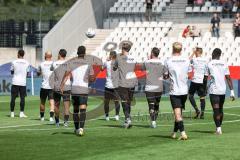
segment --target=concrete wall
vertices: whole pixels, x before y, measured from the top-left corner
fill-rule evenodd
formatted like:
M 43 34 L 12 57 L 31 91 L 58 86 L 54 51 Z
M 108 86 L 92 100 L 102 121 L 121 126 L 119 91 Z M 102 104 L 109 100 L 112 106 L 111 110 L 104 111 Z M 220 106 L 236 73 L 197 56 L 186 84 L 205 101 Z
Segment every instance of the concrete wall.
M 0 48 L 0 65 L 5 64 L 9 62 L 11 62 L 16 59 L 17 59 L 17 53 L 19 49 L 20 48 Z M 23 48 L 25 51 L 25 58 L 31 65 L 35 67 L 36 65 L 36 47 L 34 46 L 23 46 Z
M 49 50 L 53 52 L 54 58 L 56 58 L 59 50 L 64 47 L 70 55 L 71 54 L 75 53 L 78 46 L 82 44 L 86 39 L 85 33 L 88 28 L 103 28 L 103 24 L 104 18 L 106 18 L 108 14 L 109 8 L 113 5 L 116 0 L 78 0 L 72 7 L 48 34 L 44 37 L 43 42 L 43 53 Z

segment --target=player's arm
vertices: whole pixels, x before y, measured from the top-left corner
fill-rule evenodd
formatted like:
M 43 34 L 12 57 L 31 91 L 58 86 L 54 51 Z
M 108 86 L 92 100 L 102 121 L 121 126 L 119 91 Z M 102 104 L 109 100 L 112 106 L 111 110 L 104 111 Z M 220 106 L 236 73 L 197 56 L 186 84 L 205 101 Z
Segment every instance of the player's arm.
M 14 73 L 14 64 L 12 62 L 10 70 L 12 76 Z
M 231 75 L 225 75 L 227 83 L 229 87 L 231 94 L 230 92 L 230 96 L 233 102 L 235 99 L 235 94 L 234 93 L 232 80 L 230 76 Z
M 169 72 L 167 63 L 167 59 L 164 63 L 164 67 L 163 70 L 164 68 L 163 75 L 163 79 L 166 79 L 164 80 L 169 79 L 170 75 L 169 77 Z
M 207 88 L 208 76 L 206 75 L 204 75 L 203 82 L 204 89 L 207 90 Z
M 228 65 L 225 65 L 225 70 L 224 68 L 225 72 L 225 77 L 230 90 L 231 90 L 230 96 L 233 102 L 235 99 L 235 94 L 234 93 L 232 80 L 230 76 L 230 73 Z
M 31 77 L 31 66 L 32 65 L 28 64 L 27 71 L 27 77 Z
M 41 66 L 39 66 L 37 70 L 37 74 L 39 77 L 42 73 Z
M 116 59 L 113 66 L 113 71 L 116 71 L 118 68 L 118 60 Z
M 101 67 L 101 71 L 104 71 L 106 68 L 106 63 L 102 63 Z
M 61 93 L 63 93 L 64 87 L 66 83 L 69 78 L 70 76 L 71 78 L 71 71 L 66 71 L 63 78 L 61 83 L 60 88 Z
M 193 69 L 190 61 L 189 60 L 188 73 L 188 79 L 191 79 L 193 74 Z
M 96 79 L 96 75 L 95 77 L 93 66 L 91 66 L 89 72 L 89 81 L 90 83 L 94 83 Z

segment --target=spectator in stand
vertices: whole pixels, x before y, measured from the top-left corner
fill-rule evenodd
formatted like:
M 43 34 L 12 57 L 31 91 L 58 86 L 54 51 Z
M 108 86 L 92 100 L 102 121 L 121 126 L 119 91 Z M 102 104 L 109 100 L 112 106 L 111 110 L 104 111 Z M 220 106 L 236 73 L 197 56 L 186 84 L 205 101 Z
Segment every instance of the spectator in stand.
M 223 13 L 222 17 L 225 18 L 225 17 L 230 18 L 232 17 L 231 12 L 232 14 L 233 2 L 230 0 L 225 0 L 222 5 L 223 6 L 223 10 L 222 13 Z
M 194 38 L 196 37 L 200 37 L 201 36 L 201 32 L 196 26 L 192 26 L 192 28 L 190 32 L 190 36 Z
M 212 36 L 215 37 L 219 38 L 220 36 L 219 31 L 220 33 L 220 22 L 221 22 L 220 18 L 217 13 L 214 13 L 214 14 L 211 20 L 212 28 L 211 26 Z
M 211 4 L 216 7 L 220 5 L 220 1 L 218 0 L 211 0 Z
M 190 36 L 191 28 L 189 24 L 184 30 L 182 34 L 182 37 L 185 38 L 186 38 Z
M 237 13 L 235 18 L 233 26 L 234 30 L 235 37 L 240 37 L 240 13 Z
M 154 1 L 155 0 L 145 0 L 146 8 L 146 14 L 145 12 L 146 19 L 147 21 L 151 21 L 152 19 L 152 8 Z
M 188 2 L 187 2 L 189 6 L 194 6 L 194 0 L 188 0 Z
M 205 1 L 206 0 L 194 0 L 195 5 L 200 6 L 204 5 Z

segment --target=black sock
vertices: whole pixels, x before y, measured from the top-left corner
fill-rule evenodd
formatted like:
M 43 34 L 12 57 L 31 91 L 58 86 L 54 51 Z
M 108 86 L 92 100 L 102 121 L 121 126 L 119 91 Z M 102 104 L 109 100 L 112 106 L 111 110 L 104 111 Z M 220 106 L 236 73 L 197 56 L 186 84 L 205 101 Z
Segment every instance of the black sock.
M 69 115 L 64 115 L 64 122 L 68 122 L 69 120 Z
M 159 109 L 159 104 L 155 104 L 154 109 L 155 107 L 155 117 L 154 115 L 155 121 L 156 121 L 158 117 Z
M 15 104 L 16 96 L 12 96 L 11 98 L 10 107 L 11 112 L 14 112 Z
M 179 122 L 176 122 L 175 120 L 174 127 L 174 131 L 172 132 L 178 132 L 179 126 Z
M 213 113 L 214 111 L 213 116 L 216 127 L 220 127 L 221 125 L 221 117 L 220 113 L 219 108 L 213 108 Z
M 183 121 L 179 121 L 178 124 L 179 122 L 179 128 L 180 132 L 183 132 L 184 130 L 184 125 Z
M 154 103 L 149 103 L 149 112 L 151 120 L 151 121 L 155 121 L 155 116 Z
M 189 98 L 191 104 L 193 108 L 194 108 L 196 112 L 199 112 L 199 110 L 197 106 L 193 95 L 190 95 Z
M 50 116 L 52 118 L 54 116 L 54 112 L 53 111 L 50 111 Z M 43 113 L 44 114 L 44 113 Z M 44 116 L 44 115 L 43 115 Z
M 222 125 L 224 115 L 223 110 L 223 108 L 220 108 L 220 125 Z
M 44 112 L 40 112 L 40 117 L 43 118 L 44 116 Z
M 80 109 L 80 128 L 84 128 L 86 117 L 86 109 Z
M 55 115 L 55 120 L 56 124 L 59 123 L 59 117 L 56 117 Z
M 79 113 L 74 113 L 73 115 L 74 125 L 76 130 L 80 129 L 79 128 Z
M 201 112 L 204 112 L 205 110 L 205 99 L 200 99 Z
M 115 101 L 115 107 L 116 115 L 119 115 L 120 109 L 120 105 L 119 101 Z
M 25 104 L 25 97 L 21 97 L 20 100 L 20 111 L 23 112 L 24 112 Z
M 107 118 L 109 115 L 109 100 L 107 99 L 105 99 L 104 104 L 104 111 Z
M 122 102 L 123 111 L 125 116 L 125 120 L 128 120 L 126 119 L 130 118 L 129 111 L 130 113 L 130 108 L 127 103 L 128 102 Z

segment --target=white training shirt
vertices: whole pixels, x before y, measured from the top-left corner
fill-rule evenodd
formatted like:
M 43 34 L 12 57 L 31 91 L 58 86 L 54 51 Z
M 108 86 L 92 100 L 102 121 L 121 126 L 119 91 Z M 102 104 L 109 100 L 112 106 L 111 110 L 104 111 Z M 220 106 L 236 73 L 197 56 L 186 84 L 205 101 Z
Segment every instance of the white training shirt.
M 54 62 L 53 61 L 52 68 L 54 71 L 54 81 L 55 79 L 54 86 L 54 90 L 56 91 L 60 91 L 60 87 L 61 83 L 66 71 L 67 71 L 68 67 L 68 62 L 65 60 L 59 60 Z M 65 84 L 64 91 L 68 91 L 71 90 L 71 82 L 69 78 Z
M 42 79 L 43 77 L 42 84 L 41 88 L 46 89 L 53 89 L 50 87 L 49 80 L 49 79 L 53 71 L 51 71 L 51 68 L 53 64 L 53 61 L 45 61 L 41 63 L 38 68 L 38 73 L 42 74 Z
M 118 70 L 114 71 L 113 70 L 113 66 L 115 62 L 111 60 L 110 61 L 106 61 L 103 66 L 105 69 L 106 67 L 106 80 L 105 87 L 111 89 L 118 88 L 119 75 Z
M 89 77 L 94 75 L 94 71 L 92 65 L 84 58 L 76 58 L 71 60 L 71 64 L 70 62 L 69 65 L 68 71 L 71 71 L 72 79 L 72 84 L 71 93 L 74 95 L 88 94 L 89 92 Z
M 163 92 L 163 76 L 166 71 L 164 64 L 161 59 L 150 59 L 144 62 L 143 69 L 146 70 L 146 82 L 145 91 L 150 92 Z
M 192 80 L 192 82 L 202 84 L 203 82 L 204 76 L 207 66 L 207 60 L 203 57 L 195 57 L 197 58 L 193 58 L 191 61 L 191 62 L 193 69 L 194 74 Z
M 26 82 L 27 72 L 31 71 L 30 70 L 30 66 L 29 62 L 24 59 L 18 59 L 14 61 L 13 61 L 11 65 L 11 71 L 15 71 L 14 72 L 12 80 L 12 85 L 22 86 L 26 86 Z
M 205 75 L 207 76 L 209 75 L 211 79 L 210 78 L 209 90 L 209 94 L 221 95 L 225 95 L 226 89 L 225 76 L 230 74 L 229 70 L 228 65 L 226 65 L 224 61 L 220 60 L 213 60 L 209 62 L 207 68 Z
M 173 56 L 165 61 L 165 66 L 167 70 L 168 71 L 164 74 L 169 74 L 170 80 L 170 95 L 187 95 L 188 93 L 188 73 L 192 71 L 191 68 L 190 64 L 190 60 L 181 56 Z

